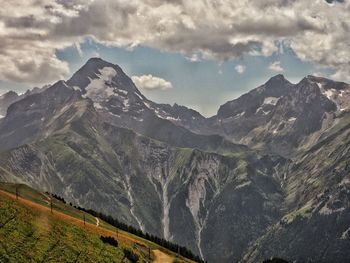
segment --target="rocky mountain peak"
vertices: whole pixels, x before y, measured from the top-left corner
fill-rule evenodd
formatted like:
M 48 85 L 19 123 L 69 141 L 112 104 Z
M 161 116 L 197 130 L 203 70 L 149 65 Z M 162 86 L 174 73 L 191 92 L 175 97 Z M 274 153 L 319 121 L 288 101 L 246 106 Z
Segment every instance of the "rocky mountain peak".
M 95 57 L 88 60 L 85 65 L 80 68 L 66 83 L 69 86 L 76 90 L 79 90 L 84 98 L 87 98 L 92 100 L 96 109 L 105 109 L 109 111 L 113 110 L 113 114 L 119 115 L 123 111 L 128 111 L 131 104 L 144 98 L 132 81 L 123 71 L 119 66 L 103 60 L 103 59 Z
M 50 86 L 48 85 L 41 88 L 35 87 L 32 89 L 28 89 L 25 93 L 21 94 L 19 94 L 14 91 L 9 91 L 5 93 L 0 96 L 0 119 L 1 119 L 6 115 L 8 107 L 12 104 L 26 97 L 40 92 L 48 88 Z
M 335 105 L 338 111 L 341 112 L 350 109 L 350 85 L 346 83 L 334 81 L 323 77 L 309 75 L 304 78 L 301 82 L 297 84 L 299 87 L 308 87 L 308 91 L 304 88 L 304 92 L 308 92 L 310 94 L 320 94 L 324 99 L 320 102 L 324 102 L 324 100 L 331 101 L 333 105 Z
M 119 66 L 106 61 L 101 58 L 97 57 L 93 57 L 89 59 L 88 59 L 86 63 L 81 67 L 79 71 L 84 71 L 85 73 L 89 73 L 89 71 L 95 73 L 97 73 L 97 70 L 101 69 L 105 67 L 119 68 Z
M 291 84 L 284 76 L 283 74 L 279 74 L 270 78 L 265 84 L 265 86 L 269 88 L 282 87 L 282 88 L 287 84 Z
M 92 100 L 94 106 L 99 112 L 104 114 L 108 120 L 116 125 L 121 126 L 141 127 L 140 130 L 144 126 L 143 121 L 151 118 L 167 120 L 181 126 L 190 127 L 197 131 L 203 125 L 205 118 L 197 112 L 182 106 L 176 105 L 172 106 L 164 104 L 158 104 L 151 101 L 141 94 L 133 82 L 123 71 L 119 66 L 105 61 L 100 58 L 92 58 L 87 61 L 85 65 L 74 74 L 66 83 L 69 86 L 76 90 L 80 91 L 83 98 Z
M 10 99 L 11 98 L 18 97 L 18 94 L 16 92 L 12 91 L 9 91 L 0 96 L 2 98 Z
M 270 78 L 267 82 L 278 81 L 283 82 L 288 81 L 283 74 L 278 74 Z
M 106 89 L 110 88 L 115 89 L 121 89 L 127 91 L 131 91 L 140 94 L 140 93 L 132 81 L 123 71 L 119 66 L 103 60 L 103 59 L 95 57 L 88 60 L 85 65 L 80 68 L 67 82 L 68 85 L 76 89 L 80 89 L 82 92 L 82 94 L 85 94 L 89 88 L 93 89 L 98 88 L 102 93 L 101 89 Z
M 329 89 L 343 90 L 350 89 L 350 85 L 344 82 L 340 82 L 331 80 L 323 77 L 313 76 L 314 75 L 309 75 L 305 78 L 308 79 L 310 81 L 318 84 L 324 86 L 324 88 Z
M 6 115 L 7 109 L 11 104 L 20 99 L 20 97 L 17 93 L 13 91 L 8 91 L 10 92 L 4 93 L 4 94 L 0 96 L 0 119 L 1 119 Z
M 237 117 L 245 116 L 245 117 L 253 115 L 257 113 L 266 117 L 267 113 L 271 112 L 272 108 L 276 105 L 280 97 L 286 95 L 289 91 L 293 85 L 281 74 L 279 74 L 269 79 L 265 84 L 264 84 L 256 88 L 234 100 L 228 102 L 220 107 L 218 113 L 219 118 L 228 118 L 241 119 Z

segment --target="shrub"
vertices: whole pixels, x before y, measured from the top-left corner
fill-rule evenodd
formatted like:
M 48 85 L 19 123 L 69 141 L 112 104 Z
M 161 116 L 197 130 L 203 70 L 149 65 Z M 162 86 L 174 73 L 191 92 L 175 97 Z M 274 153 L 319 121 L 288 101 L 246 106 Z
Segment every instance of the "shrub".
M 133 263 L 135 263 L 139 260 L 139 256 L 132 251 L 128 249 L 124 248 L 123 251 L 125 257 Z
M 112 237 L 108 236 L 105 237 L 103 236 L 100 237 L 101 241 L 103 241 L 105 243 L 109 244 L 113 246 L 118 247 L 118 241 Z

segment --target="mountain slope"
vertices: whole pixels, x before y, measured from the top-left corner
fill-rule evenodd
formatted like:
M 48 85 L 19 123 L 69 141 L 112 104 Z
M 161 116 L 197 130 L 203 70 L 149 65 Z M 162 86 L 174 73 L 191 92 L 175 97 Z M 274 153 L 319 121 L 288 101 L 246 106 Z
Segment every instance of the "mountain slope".
M 138 134 L 131 130 L 107 123 L 89 100 L 81 97 L 78 91 L 61 82 L 59 87 L 63 89 L 62 97 L 66 94 L 65 106 L 57 103 L 58 110 L 51 110 L 56 118 L 43 130 L 49 131 L 28 143 L 1 153 L 0 159 L 0 179 L 8 181 L 24 182 L 34 187 L 56 193 L 68 200 L 73 201 L 82 206 L 102 211 L 108 214 L 117 214 L 122 221 L 146 231 L 187 246 L 197 253 L 209 258 L 211 253 L 220 249 L 231 250 L 231 241 L 224 246 L 220 243 L 221 235 L 216 235 L 217 231 L 209 226 L 208 221 L 229 222 L 228 227 L 240 229 L 245 222 L 244 218 L 252 218 L 249 227 L 254 230 L 251 234 L 242 234 L 242 238 L 235 238 L 235 244 L 244 247 L 278 217 L 278 206 L 281 194 L 278 182 L 279 158 L 264 157 L 253 153 L 246 147 L 232 144 L 232 148 L 226 148 L 226 156 L 194 149 L 177 147 Z M 225 212 L 225 205 L 230 206 L 230 202 L 236 202 L 237 209 L 247 205 L 252 211 L 256 209 L 257 213 L 253 215 L 248 211 L 238 215 L 231 211 Z M 15 111 L 19 106 L 14 104 L 10 113 L 6 118 L 8 122 L 15 116 L 27 115 L 27 107 L 33 98 L 29 97 L 23 103 L 25 111 Z M 242 251 L 237 249 L 229 253 L 212 255 L 215 260 L 228 261 L 239 258 Z M 207 136 L 202 136 L 187 131 L 194 139 L 200 138 L 199 142 L 208 143 Z M 195 141 L 189 141 L 193 147 L 200 144 Z M 189 222 L 184 233 L 183 221 Z M 204 247 L 211 242 L 212 249 Z M 54 86 L 45 92 L 55 91 Z M 262 199 L 258 204 L 253 203 L 257 199 Z M 216 211 L 222 211 L 220 218 Z
M 170 147 L 163 143 L 136 134 L 126 129 L 104 124 L 103 129 L 104 135 L 95 132 L 102 127 L 89 127 L 83 119 L 72 124 L 67 128 L 33 144 L 25 145 L 2 154 L 1 160 L 0 179 L 5 180 L 24 182 L 44 190 L 52 191 L 77 204 L 110 214 L 117 214 L 121 220 L 147 231 L 182 244 L 203 255 L 209 257 L 210 249 L 201 250 L 212 239 L 214 252 L 223 247 L 219 242 L 220 236 L 214 236 L 217 230 L 210 227 L 208 221 L 228 222 L 227 227 L 240 227 L 246 223 L 243 218 L 251 217 L 250 227 L 256 232 L 262 232 L 270 223 L 275 221 L 278 215 L 278 205 L 281 193 L 279 186 L 271 175 L 276 173 L 274 169 L 278 165 L 267 157 L 260 160 L 261 157 L 227 157 L 212 153 L 207 153 L 196 150 Z M 244 199 L 244 205 L 256 213 L 252 215 L 243 213 L 237 215 L 231 210 L 226 213 L 225 206 L 231 206 L 230 202 L 237 202 L 237 209 L 241 208 Z M 257 235 L 244 234 L 241 239 L 234 238 L 242 248 Z M 232 251 L 235 254 L 213 255 L 215 259 L 226 260 L 239 257 L 238 251 Z M 188 227 L 184 233 L 183 220 L 188 221 Z M 223 211 L 218 218 L 217 208 Z M 253 200 L 262 199 L 256 205 Z M 231 242 L 225 245 L 231 247 Z
M 285 201 L 286 215 L 252 246 L 243 261 L 255 261 L 275 255 L 277 250 L 279 256 L 298 262 L 304 262 L 306 257 L 312 262 L 346 262 L 350 257 L 349 251 L 350 243 L 350 179 L 349 175 L 350 167 L 350 140 L 350 115 L 346 113 L 341 123 L 329 130 L 318 143 L 305 153 L 301 157 L 290 169 L 288 176 L 285 181 L 286 195 Z
M 94 57 L 67 81 L 60 81 L 39 93 L 30 95 L 10 105 L 6 117 L 0 121 L 0 180 L 25 183 L 33 187 L 55 193 L 81 206 L 117 216 L 120 220 L 150 233 L 184 245 L 211 262 L 254 262 L 273 256 L 302 261 L 308 258 L 320 260 L 343 259 L 349 255 L 335 251 L 329 242 L 342 248 L 347 241 L 348 197 L 347 167 L 350 120 L 349 116 L 350 86 L 346 84 L 308 75 L 297 84 L 292 84 L 281 75 L 273 77 L 263 85 L 240 97 L 223 105 L 216 116 L 207 119 L 196 112 L 183 106 L 158 104 L 144 97 L 120 67 Z M 310 242 L 315 246 L 308 252 L 299 245 Z M 329 238 L 327 242 L 319 243 L 325 235 Z M 339 241 L 339 230 L 344 238 Z M 328 253 L 325 246 L 332 248 Z M 325 252 L 319 257 L 321 249 Z
M 172 106 L 165 104 L 158 104 L 151 101 L 142 95 L 130 78 L 125 74 L 119 66 L 105 61 L 99 58 L 92 58 L 66 82 L 67 84 L 77 90 L 81 91 L 83 97 L 91 99 L 94 103 L 95 108 L 105 114 L 116 124 L 142 131 L 147 126 L 151 126 L 151 122 L 158 119 L 167 120 L 168 124 L 174 123 L 175 125 L 171 125 L 172 129 L 177 129 L 178 125 L 187 128 L 191 128 L 195 131 L 207 126 L 206 125 L 205 118 L 197 112 L 191 109 L 175 104 Z
M 88 101 L 83 102 L 80 104 L 75 104 L 79 98 L 79 94 L 69 87 L 68 87 L 64 81 L 59 81 L 46 90 L 27 96 L 20 100 L 10 105 L 7 111 L 7 115 L 5 117 L 0 123 L 0 150 L 4 150 L 13 148 L 19 146 L 37 139 L 40 137 L 45 137 L 53 131 L 60 128 L 65 119 L 71 121 L 84 111 L 79 109 L 87 107 Z
M 272 152 L 286 157 L 290 157 L 300 150 L 304 150 L 316 143 L 320 135 L 327 129 L 332 126 L 339 114 L 349 109 L 350 93 L 350 86 L 344 83 L 331 81 L 326 79 L 309 76 L 305 78 L 296 84 L 292 84 L 281 75 L 277 75 L 261 86 L 255 89 L 235 100 L 228 102 L 220 107 L 218 114 L 210 119 L 212 125 L 219 133 L 234 141 L 247 145 L 256 149 L 262 149 L 268 152 Z
M 38 93 L 49 87 L 49 85 L 47 85 L 41 88 L 36 87 L 30 90 L 27 90 L 25 93 L 21 94 L 17 94 L 16 92 L 12 91 L 7 92 L 1 95 L 0 98 L 0 119 L 1 119 L 6 115 L 8 107 L 15 102 L 20 100 L 26 97 L 27 96 L 37 93 Z
M 132 81 L 122 70 L 119 66 L 110 63 L 98 58 L 92 58 L 66 82 L 68 85 L 81 92 L 83 98 L 87 98 L 92 100 L 95 108 L 104 119 L 114 125 L 131 129 L 139 133 L 157 140 L 163 141 L 174 146 L 183 147 L 195 147 L 210 151 L 218 151 L 225 152 L 227 148 L 240 148 L 218 136 L 205 136 L 194 133 L 207 127 L 205 118 L 195 111 L 176 104 L 172 106 L 164 104 L 158 104 L 151 101 L 142 95 Z

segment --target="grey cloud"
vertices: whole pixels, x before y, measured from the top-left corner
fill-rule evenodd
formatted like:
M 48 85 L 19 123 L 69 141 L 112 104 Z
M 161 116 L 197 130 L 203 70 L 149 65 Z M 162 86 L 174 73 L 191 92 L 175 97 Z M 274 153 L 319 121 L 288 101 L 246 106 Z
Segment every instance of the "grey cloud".
M 34 27 L 38 27 L 37 21 L 33 15 L 29 15 L 31 16 L 27 16 L 15 18 L 11 17 L 7 19 L 4 20 L 6 26 L 9 27 L 14 27 L 23 28 L 21 27 L 27 28 Z
M 128 1 L 116 0 L 30 0 L 24 1 L 18 0 L 10 1 L 0 0 L 1 7 L 0 14 L 0 79 L 28 82 L 49 81 L 65 75 L 68 71 L 67 65 L 55 57 L 55 51 L 78 43 L 88 36 L 101 43 L 121 47 L 132 47 L 141 45 L 168 51 L 180 52 L 188 57 L 222 60 L 234 59 L 245 54 L 268 56 L 279 50 L 278 43 L 288 43 L 298 57 L 322 67 L 330 67 L 336 70 L 334 76 L 343 80 L 349 80 L 350 38 L 348 32 L 350 25 L 350 5 L 348 1 L 334 1 L 274 0 L 256 1 L 236 0 L 190 1 L 132 0 Z M 21 60 L 31 57 L 32 61 Z M 36 66 L 29 66 L 32 62 Z

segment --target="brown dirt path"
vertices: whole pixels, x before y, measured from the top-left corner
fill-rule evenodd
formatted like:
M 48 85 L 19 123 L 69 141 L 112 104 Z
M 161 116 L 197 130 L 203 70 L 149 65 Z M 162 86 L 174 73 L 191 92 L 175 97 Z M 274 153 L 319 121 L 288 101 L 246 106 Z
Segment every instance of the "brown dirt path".
M 52 216 L 61 219 L 66 220 L 91 232 L 100 235 L 111 236 L 124 243 L 131 247 L 133 247 L 135 243 L 141 244 L 146 247 L 148 247 L 147 244 L 138 239 L 134 238 L 130 235 L 125 234 L 121 231 L 116 232 L 100 227 L 100 220 L 96 217 L 96 224 L 84 223 L 83 219 L 78 219 L 69 215 L 63 213 L 55 210 L 54 209 L 52 214 L 50 208 L 21 197 L 18 197 L 18 202 L 26 206 L 37 210 L 41 212 Z M 169 263 L 173 262 L 173 257 L 158 249 L 153 249 L 152 251 L 154 255 L 154 262 L 159 263 Z M 6 196 L 11 199 L 16 201 L 16 195 L 10 193 L 2 190 L 0 190 L 0 196 Z M 192 262 L 194 261 L 187 260 L 183 262 Z M 83 213 L 81 217 L 83 218 Z
M 153 250 L 153 252 L 155 256 L 155 258 L 153 262 L 156 263 L 171 263 L 173 262 L 173 258 L 172 257 L 157 249 Z
M 100 222 L 99 218 L 95 217 L 96 221 L 96 226 L 99 227 L 100 223 Z

